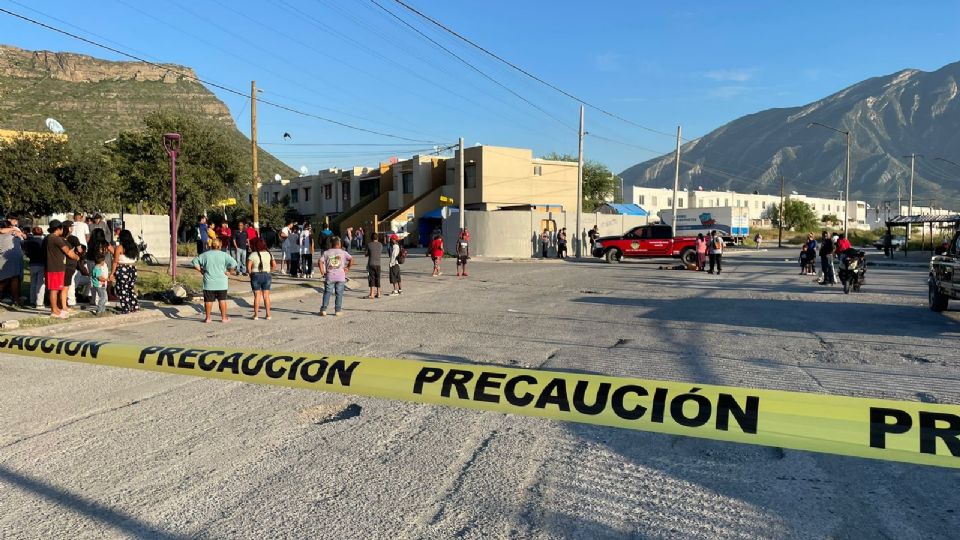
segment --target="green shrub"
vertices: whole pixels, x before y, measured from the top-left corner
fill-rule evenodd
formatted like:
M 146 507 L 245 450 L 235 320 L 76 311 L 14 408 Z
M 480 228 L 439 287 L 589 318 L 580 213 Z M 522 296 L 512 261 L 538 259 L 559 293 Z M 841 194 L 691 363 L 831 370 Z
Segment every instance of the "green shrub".
M 197 255 L 197 251 L 195 242 L 189 242 L 185 243 L 178 243 L 177 248 L 177 255 L 180 257 L 188 257 L 192 258 Z

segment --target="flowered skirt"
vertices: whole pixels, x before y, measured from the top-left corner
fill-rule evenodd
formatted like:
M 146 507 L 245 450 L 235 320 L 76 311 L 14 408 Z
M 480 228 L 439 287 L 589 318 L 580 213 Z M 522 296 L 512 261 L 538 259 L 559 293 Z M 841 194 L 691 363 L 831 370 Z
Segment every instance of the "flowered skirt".
M 140 310 L 135 288 L 137 277 L 137 271 L 134 265 L 118 265 L 116 272 L 116 287 L 115 289 L 120 313 L 128 313 Z

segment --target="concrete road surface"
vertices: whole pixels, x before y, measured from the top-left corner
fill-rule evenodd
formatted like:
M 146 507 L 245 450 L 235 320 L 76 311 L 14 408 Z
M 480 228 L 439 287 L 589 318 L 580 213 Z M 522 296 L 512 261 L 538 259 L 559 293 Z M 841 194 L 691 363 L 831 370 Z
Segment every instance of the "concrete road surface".
M 865 538 L 956 538 L 960 527 L 960 471 L 899 464 L 438 407 L 0 355 L 0 537 L 7 538 Z M 846 296 L 836 287 L 821 287 L 797 273 L 794 251 L 728 254 L 722 276 L 657 269 L 657 263 L 472 262 L 469 279 L 457 279 L 450 260 L 439 278 L 430 278 L 427 258 L 411 258 L 405 266 L 404 295 L 372 301 L 349 294 L 345 317 L 318 319 L 319 298 L 315 293 L 277 303 L 272 322 L 235 318 L 233 323 L 204 325 L 192 318 L 159 318 L 142 323 L 72 330 L 70 336 L 152 344 L 197 344 L 564 369 L 658 379 L 960 404 L 960 313 L 934 314 L 926 308 L 924 268 L 870 268 L 864 292 Z

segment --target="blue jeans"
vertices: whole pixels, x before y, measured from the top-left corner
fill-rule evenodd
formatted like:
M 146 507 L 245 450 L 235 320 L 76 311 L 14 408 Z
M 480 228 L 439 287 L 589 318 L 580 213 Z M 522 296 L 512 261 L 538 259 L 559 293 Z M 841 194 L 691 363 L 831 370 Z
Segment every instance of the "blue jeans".
M 245 249 L 237 248 L 237 254 L 236 259 L 239 265 L 239 270 L 241 274 L 247 274 L 247 250 Z
M 342 303 L 344 292 L 345 282 L 326 282 L 324 290 L 321 311 L 327 311 L 331 294 L 335 292 L 335 311 L 339 313 L 342 309 Z

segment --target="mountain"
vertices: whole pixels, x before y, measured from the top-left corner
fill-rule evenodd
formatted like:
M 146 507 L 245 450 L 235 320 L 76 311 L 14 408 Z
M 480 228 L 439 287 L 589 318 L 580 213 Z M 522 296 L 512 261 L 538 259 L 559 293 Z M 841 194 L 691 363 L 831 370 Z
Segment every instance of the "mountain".
M 147 63 L 109 61 L 78 54 L 23 50 L 15 47 L 0 45 L 0 129 L 32 131 L 47 131 L 44 121 L 49 117 L 57 119 L 71 138 L 101 142 L 116 137 L 119 131 L 140 129 L 145 113 L 162 109 L 184 111 L 222 123 L 230 141 L 249 160 L 251 145 L 249 139 L 238 130 L 226 105 L 204 86 L 189 77 L 197 77 L 191 68 L 170 64 L 159 67 Z M 295 176 L 293 169 L 261 149 L 258 153 L 261 175 L 265 180 L 277 173 L 287 176 Z
M 960 102 L 958 98 L 959 61 L 932 72 L 909 69 L 886 76 L 870 78 L 820 100 L 800 107 L 772 109 L 741 117 L 681 147 L 681 188 L 727 189 L 742 192 L 779 193 L 779 175 L 784 175 L 787 190 L 818 196 L 838 196 L 837 191 L 844 189 L 846 144 L 844 135 L 809 123 L 817 122 L 851 132 L 851 195 L 872 204 L 897 199 L 898 187 L 902 189 L 905 205 L 910 173 L 910 159 L 902 157 L 913 153 L 922 154 L 924 158 L 917 158 L 914 186 L 915 201 L 925 204 L 934 199 L 942 205 L 956 205 L 960 191 L 960 167 L 934 159 L 941 157 L 960 163 Z M 674 157 L 670 154 L 629 167 L 621 174 L 626 184 L 656 187 L 673 187 Z

